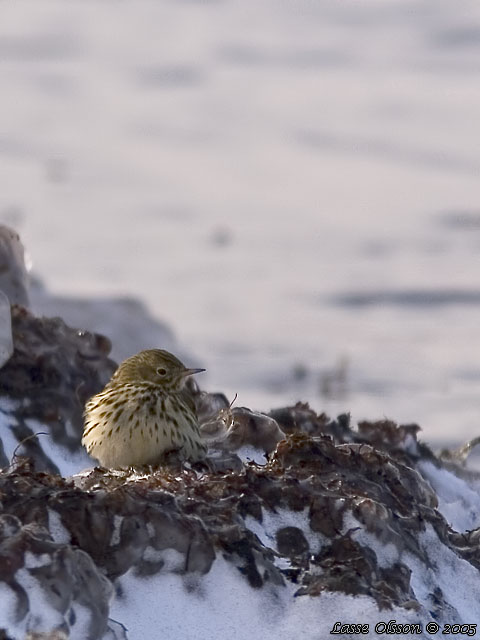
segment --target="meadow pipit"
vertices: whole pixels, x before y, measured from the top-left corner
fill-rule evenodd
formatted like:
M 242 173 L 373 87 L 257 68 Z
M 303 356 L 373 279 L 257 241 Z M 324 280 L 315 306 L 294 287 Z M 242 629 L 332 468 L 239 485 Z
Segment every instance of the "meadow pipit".
M 188 369 L 172 354 L 164 350 L 153 349 L 140 352 L 121 363 L 102 392 L 92 397 L 86 405 L 84 415 L 85 423 L 82 442 L 91 456 L 97 459 L 102 466 L 111 468 L 129 466 L 157 464 L 161 459 L 163 453 L 178 451 L 181 457 L 193 461 L 198 461 L 205 457 L 206 447 L 200 435 L 195 407 L 192 398 L 184 385 L 187 377 L 205 369 Z

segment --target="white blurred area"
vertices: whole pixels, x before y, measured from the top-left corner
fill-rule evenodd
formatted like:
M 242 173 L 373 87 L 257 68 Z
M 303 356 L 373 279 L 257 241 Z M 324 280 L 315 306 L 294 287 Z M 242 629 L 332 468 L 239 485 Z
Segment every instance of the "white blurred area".
M 476 2 L 377 0 L 266 2 L 242 1 L 75 2 L 1 3 L 0 37 L 0 221 L 18 230 L 33 262 L 33 271 L 56 297 L 95 298 L 138 297 L 158 320 L 172 327 L 181 349 L 209 371 L 201 381 L 206 388 L 238 395 L 237 404 L 263 410 L 301 399 L 332 415 L 349 410 L 354 419 L 384 417 L 421 424 L 426 440 L 457 442 L 480 434 L 480 145 L 480 5 Z

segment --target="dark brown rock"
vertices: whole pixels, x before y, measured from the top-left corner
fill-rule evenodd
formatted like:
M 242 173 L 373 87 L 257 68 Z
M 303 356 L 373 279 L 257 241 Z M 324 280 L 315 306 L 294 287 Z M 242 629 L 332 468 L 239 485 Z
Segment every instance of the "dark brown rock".
M 33 429 L 27 424 L 27 419 L 34 419 L 41 422 L 47 435 L 57 444 L 72 452 L 79 449 L 83 426 L 83 410 L 85 402 L 89 397 L 101 390 L 115 369 L 115 363 L 109 359 L 110 341 L 103 336 L 68 327 L 60 318 L 38 318 L 22 307 L 12 305 L 12 329 L 14 345 L 13 355 L 0 370 L 0 387 L 3 395 L 16 402 L 11 411 L 11 429 L 20 445 L 18 452 L 35 460 L 38 468 L 59 472 L 55 461 L 48 458 L 42 449 L 41 437 L 33 437 Z
M 302 530 L 297 527 L 282 527 L 276 531 L 276 540 L 278 552 L 284 556 L 292 557 L 297 556 L 309 551 L 309 545 Z

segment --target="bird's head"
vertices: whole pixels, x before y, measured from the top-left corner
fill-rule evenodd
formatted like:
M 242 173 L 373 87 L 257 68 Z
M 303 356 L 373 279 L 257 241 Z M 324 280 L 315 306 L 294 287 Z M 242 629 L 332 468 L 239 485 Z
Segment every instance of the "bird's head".
M 177 357 L 167 351 L 158 349 L 148 349 L 140 352 L 122 362 L 114 374 L 111 381 L 111 385 L 120 385 L 128 383 L 143 382 L 148 382 L 159 386 L 167 390 L 176 392 L 181 391 L 188 376 L 205 371 L 205 369 L 197 368 L 187 368 L 183 364 Z

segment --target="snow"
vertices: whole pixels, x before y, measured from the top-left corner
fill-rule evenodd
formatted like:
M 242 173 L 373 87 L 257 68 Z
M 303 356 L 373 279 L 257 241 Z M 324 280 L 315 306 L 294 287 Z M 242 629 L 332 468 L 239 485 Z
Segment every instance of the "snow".
M 166 571 L 176 573 L 181 572 L 185 565 L 185 556 L 174 549 L 165 549 L 159 550 L 147 545 L 142 557 L 142 558 L 148 562 L 156 563 L 160 561 L 163 561 L 162 571 Z
M 366 531 L 358 519 L 350 512 L 346 512 L 343 517 L 343 525 L 342 530 L 344 534 L 349 530 L 354 530 L 351 538 L 361 545 L 372 549 L 375 553 L 377 560 L 379 566 L 385 568 L 389 567 L 402 559 L 397 547 L 392 543 L 386 543 L 380 542 L 374 534 Z
M 13 412 L 20 405 L 19 401 L 14 399 L 7 396 L 0 396 L 0 412 L 7 413 Z
M 419 537 L 421 548 L 426 557 L 425 563 L 408 551 L 398 549 L 395 545 L 382 543 L 372 534 L 365 531 L 351 513 L 346 513 L 343 524 L 344 529 L 359 528 L 351 535 L 358 543 L 369 547 L 375 552 L 380 565 L 387 568 L 400 561 L 412 570 L 411 583 L 414 594 L 423 606 L 419 612 L 402 608 L 380 612 L 371 598 L 348 596 L 336 593 L 323 593 L 321 597 L 293 596 L 297 586 L 289 584 L 284 587 L 268 587 L 261 590 L 253 590 L 236 569 L 219 555 L 209 573 L 195 581 L 190 577 L 161 573 L 153 577 L 139 578 L 131 571 L 120 579 L 122 597 L 114 597 L 111 616 L 128 627 L 128 637 L 134 639 L 144 637 L 152 627 L 162 630 L 170 640 L 230 637 L 239 640 L 260 633 L 267 640 L 289 640 L 301 631 L 302 638 L 314 640 L 327 636 L 337 621 L 344 623 L 360 622 L 370 625 L 369 637 L 377 637 L 373 629 L 377 623 L 395 620 L 400 624 L 420 623 L 423 629 L 433 618 L 432 592 L 438 587 L 452 608 L 444 612 L 444 622 L 469 624 L 480 623 L 480 583 L 477 569 L 443 545 L 430 524 Z M 297 513 L 281 509 L 277 514 L 264 509 L 261 523 L 249 516 L 245 519 L 248 527 L 268 547 L 276 549 L 275 532 L 279 526 L 297 526 L 306 535 L 313 553 L 318 552 L 323 543 L 323 536 L 309 530 L 307 511 Z M 422 463 L 422 470 L 439 479 L 439 497 L 442 498 L 442 487 L 448 487 L 452 513 L 456 522 L 462 522 L 478 499 L 477 494 L 451 472 L 438 470 L 428 463 Z M 153 614 L 154 599 L 160 599 L 162 606 Z M 277 560 L 277 567 L 283 564 Z
M 3 580 L 0 584 L 0 618 L 3 627 L 14 626 L 17 621 L 17 599 L 14 592 Z
M 39 444 L 47 456 L 57 465 L 62 476 L 67 477 L 75 473 L 93 465 L 93 461 L 82 447 L 72 452 L 62 446 L 57 444 L 50 436 L 47 428 L 35 419 L 26 419 L 25 423 L 32 429 L 33 433 L 44 434 L 39 436 Z M 20 446 L 17 453 L 22 454 Z
M 259 465 L 265 465 L 266 463 L 265 452 L 258 449 L 252 446 L 246 445 L 241 447 L 235 452 L 245 464 L 250 461 L 254 462 Z
M 53 509 L 48 509 L 48 528 L 52 537 L 55 542 L 60 543 L 66 544 L 70 543 L 71 537 L 68 531 L 64 526 L 58 513 Z
M 163 635 L 173 640 L 177 638 L 204 640 L 225 637 L 235 640 L 252 636 L 262 629 L 262 636 L 268 640 L 277 637 L 282 638 L 280 624 L 284 603 L 284 595 L 267 589 L 261 594 L 249 586 L 236 568 L 219 556 L 208 574 L 202 577 L 196 589 L 191 589 L 189 579 L 186 587 L 184 577 L 173 574 L 160 574 L 152 578 L 135 578 L 131 572 L 119 580 L 124 596 L 112 602 L 111 617 L 124 623 L 129 630 L 129 638 L 149 637 L 152 627 L 160 630 Z
M 16 418 L 11 417 L 9 411 L 13 409 L 16 405 L 4 397 L 0 397 L 0 430 L 2 442 L 5 454 L 10 462 L 15 451 L 19 452 L 18 446 L 18 442 L 11 430 L 11 426 L 16 424 L 17 422 Z
M 245 522 L 249 529 L 259 538 L 264 546 L 276 549 L 276 538 L 275 534 L 278 529 L 282 527 L 295 527 L 301 530 L 310 546 L 311 554 L 318 553 L 322 545 L 327 540 L 322 534 L 312 531 L 310 527 L 308 513 L 308 507 L 299 512 L 292 511 L 285 509 L 280 509 L 275 512 L 263 509 L 261 523 L 251 516 L 247 516 Z
M 79 448 L 73 452 L 69 451 L 64 447 L 54 442 L 49 433 L 49 428 L 38 420 L 29 418 L 25 420 L 25 424 L 32 429 L 33 433 L 38 434 L 38 443 L 47 456 L 57 465 L 62 476 L 67 477 L 92 467 L 94 463 L 83 448 Z M 18 420 L 12 415 L 19 403 L 5 396 L 0 396 L 0 434 L 6 457 L 11 461 L 14 454 L 21 456 L 24 452 L 21 446 L 11 430 L 11 426 L 18 424 Z
M 171 640 L 208 640 L 226 638 L 237 640 L 260 636 L 266 640 L 290 640 L 299 634 L 307 640 L 316 640 L 327 636 L 335 623 L 340 620 L 346 622 L 359 621 L 373 625 L 382 620 L 398 619 L 405 623 L 419 621 L 418 614 L 400 608 L 380 613 L 372 599 L 365 597 L 349 597 L 342 594 L 324 593 L 321 598 L 293 597 L 294 585 L 282 588 L 256 590 L 250 587 L 235 567 L 219 556 L 209 573 L 200 580 L 196 589 L 186 589 L 184 577 L 171 574 L 160 574 L 152 578 L 136 578 L 131 572 L 119 580 L 123 595 L 113 600 L 111 617 L 127 626 L 129 639 L 138 640 L 151 634 L 153 629 L 160 630 L 163 635 Z
M 424 461 L 419 464 L 419 469 L 424 477 L 428 480 L 437 495 L 439 503 L 438 509 L 455 530 L 461 532 L 472 530 L 480 526 L 480 496 L 479 492 L 480 478 L 472 479 L 469 483 L 446 469 L 438 468 L 430 462 Z
M 442 544 L 430 524 L 426 531 L 420 537 L 423 551 L 427 554 L 429 564 L 428 568 L 416 558 L 406 553 L 404 560 L 412 570 L 411 581 L 412 588 L 420 601 L 427 602 L 435 588 L 440 587 L 446 602 L 452 605 L 456 611 L 452 612 L 445 611 L 446 621 L 453 623 L 480 623 L 480 583 L 477 569 Z
M 29 612 L 20 625 L 22 632 L 30 631 L 47 631 L 61 626 L 63 622 L 63 616 L 60 611 L 56 610 L 49 601 L 43 589 L 39 588 L 39 584 L 35 577 L 31 574 L 27 567 L 18 570 L 15 575 L 16 580 L 20 586 L 27 592 Z M 17 638 L 23 637 L 17 635 Z

